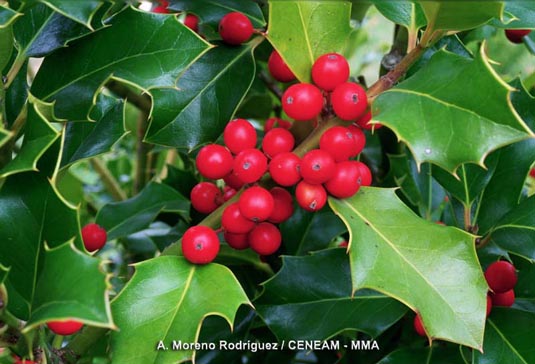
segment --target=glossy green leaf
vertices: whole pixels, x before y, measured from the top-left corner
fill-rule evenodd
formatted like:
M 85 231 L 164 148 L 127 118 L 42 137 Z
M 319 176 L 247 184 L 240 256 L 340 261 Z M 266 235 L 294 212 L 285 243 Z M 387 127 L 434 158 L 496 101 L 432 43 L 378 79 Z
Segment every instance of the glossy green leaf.
M 374 120 L 379 121 L 393 130 L 399 139 L 407 143 L 419 165 L 425 161 L 434 163 L 453 174 L 462 163 L 474 163 L 482 166 L 487 154 L 500 147 L 528 137 L 533 134 L 512 109 L 508 100 L 511 89 L 493 73 L 483 52 L 473 61 L 443 50 L 436 53 L 426 66 L 404 82 L 378 96 L 373 105 Z M 477 83 L 467 83 L 466 79 L 478 79 Z
M 311 66 L 317 58 L 325 53 L 336 52 L 343 54 L 346 48 L 348 39 L 352 30 L 349 24 L 351 11 L 351 6 L 350 2 L 336 0 L 330 1 L 295 1 L 278 0 L 269 2 L 268 39 L 301 82 L 311 82 Z
M 108 234 L 108 239 L 110 240 L 125 236 L 145 229 L 161 211 L 175 212 L 186 217 L 188 216 L 190 204 L 188 199 L 169 186 L 152 182 L 145 187 L 139 194 L 125 201 L 108 203 L 99 210 L 95 222 L 105 228 Z
M 431 1 L 419 0 L 418 2 L 422 7 L 427 19 L 427 23 L 432 25 L 433 29 L 438 30 L 465 30 L 475 28 L 486 23 L 494 18 L 501 19 L 504 8 L 504 1 Z
M 86 120 L 95 101 L 94 94 L 105 81 L 112 77 L 138 86 L 143 89 L 159 87 L 175 87 L 178 76 L 194 62 L 210 46 L 173 17 L 160 14 L 141 12 L 130 7 L 113 17 L 110 26 L 70 44 L 68 48 L 59 50 L 45 59 L 32 84 L 32 93 L 39 98 L 48 101 L 55 101 L 55 111 L 59 118 L 74 120 Z M 65 59 L 70 59 L 66 64 Z
M 511 86 L 515 88 L 515 91 L 511 93 L 511 101 L 515 109 L 524 122 L 532 129 L 530 130 L 535 130 L 535 97 L 531 96 L 522 82 L 519 78 L 517 78 L 511 82 Z
M 63 14 L 65 16 L 90 28 L 91 19 L 99 7 L 103 5 L 103 2 L 98 0 L 40 0 L 56 11 Z
M 155 253 L 157 250 L 162 251 L 170 244 L 179 240 L 185 230 L 183 226 L 170 227 L 170 226 L 160 221 L 156 221 L 147 228 L 123 238 L 123 242 L 131 251 L 139 253 Z
M 13 50 L 13 37 L 12 26 L 8 26 L 4 28 L 0 28 L 0 73 L 6 67 L 10 60 Z
M 353 289 L 370 288 L 391 296 L 403 302 L 421 315 L 427 332 L 431 338 L 438 338 L 481 349 L 484 329 L 487 286 L 478 261 L 474 245 L 474 236 L 455 228 L 443 226 L 423 220 L 417 216 L 396 197 L 394 189 L 362 188 L 353 198 L 342 200 L 330 199 L 329 202 L 334 211 L 344 220 L 350 231 L 350 260 Z
M 415 363 L 436 364 L 449 364 L 464 363 L 460 351 L 458 347 L 445 347 L 436 345 L 424 348 L 415 347 L 398 349 L 392 352 L 382 359 L 376 364 L 411 364 Z
M 0 29 L 7 27 L 13 23 L 18 17 L 24 15 L 18 12 L 3 5 L 0 5 Z
M 179 90 L 167 89 L 154 90 L 154 109 L 150 125 L 146 137 L 148 142 L 176 147 L 181 149 L 190 150 L 203 143 L 216 140 L 222 132 L 225 126 L 232 117 L 251 85 L 255 74 L 255 65 L 252 52 L 257 44 L 253 42 L 240 47 L 230 47 L 222 45 L 212 49 L 203 56 L 182 75 L 178 84 Z
M 22 65 L 21 69 L 5 93 L 5 102 L 6 124 L 9 129 L 15 121 L 25 105 L 28 97 L 27 70 L 28 60 Z
M 145 364 L 154 363 L 160 364 L 175 363 L 194 359 L 195 354 L 193 350 L 169 351 L 155 349 L 161 339 L 166 348 L 172 348 L 173 342 L 193 343 L 197 341 L 201 324 L 205 317 L 211 315 L 222 316 L 232 327 L 236 312 L 240 305 L 250 303 L 236 278 L 228 268 L 217 264 L 193 265 L 183 258 L 174 256 L 165 256 L 146 261 L 135 265 L 136 273 L 112 304 L 113 317 L 120 330 L 112 333 L 113 363 Z
M 376 0 L 372 0 L 373 3 L 383 16 L 395 23 L 399 24 L 412 31 L 416 31 L 426 25 L 426 19 L 421 6 L 416 2 L 406 0 L 391 2 L 393 1 Z
M 505 7 L 503 21 L 496 19 L 490 23 L 494 26 L 509 29 L 518 29 L 533 28 L 535 23 L 535 4 L 530 1 L 520 1 L 505 1 Z
M 348 258 L 344 249 L 337 248 L 321 251 L 309 256 L 299 257 L 283 256 L 283 266 L 276 276 L 265 283 L 263 295 L 255 303 L 258 312 L 279 340 L 320 340 L 329 338 L 346 329 L 363 331 L 375 338 L 398 320 L 406 313 L 407 308 L 393 299 L 375 292 L 363 292 L 352 297 L 351 278 Z

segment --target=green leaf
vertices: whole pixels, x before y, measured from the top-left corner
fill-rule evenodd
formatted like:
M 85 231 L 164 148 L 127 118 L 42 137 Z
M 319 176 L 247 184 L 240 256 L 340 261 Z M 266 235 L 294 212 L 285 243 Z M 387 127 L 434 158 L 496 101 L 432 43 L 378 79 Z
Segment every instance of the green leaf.
M 161 221 L 157 221 L 149 225 L 148 228 L 135 233 L 128 236 L 123 239 L 123 243 L 132 251 L 138 253 L 155 253 L 157 250 L 162 251 L 170 244 L 179 240 L 186 228 L 180 225 L 175 227 L 171 227 Z
M 343 200 L 329 199 L 330 206 L 344 221 L 350 231 L 350 261 L 352 272 L 353 289 L 370 288 L 396 298 L 420 314 L 427 332 L 431 338 L 443 339 L 479 349 L 482 345 L 485 319 L 487 285 L 478 262 L 474 244 L 474 236 L 455 228 L 442 226 L 419 218 L 396 197 L 394 189 L 369 188 L 363 188 L 352 198 Z
M 2 127 L 0 125 L 0 147 L 4 144 L 11 138 L 12 134 L 10 131 L 6 130 Z
M 399 24 L 412 31 L 416 31 L 426 25 L 426 19 L 421 6 L 415 2 L 406 0 L 391 2 L 392 1 L 376 0 L 372 0 L 373 4 L 379 11 L 384 16 L 388 19 L 397 24 Z
M 177 77 L 205 51 L 209 48 L 208 44 L 172 16 L 142 12 L 129 7 L 113 17 L 110 26 L 70 44 L 68 48 L 59 50 L 45 59 L 34 80 L 31 90 L 35 96 L 46 101 L 55 101 L 55 109 L 57 117 L 77 121 L 86 120 L 95 101 L 94 94 L 109 77 L 134 84 L 145 90 L 157 87 L 175 87 Z
M 271 0 L 269 4 L 268 39 L 279 53 L 301 82 L 311 82 L 311 66 L 317 58 L 325 53 L 334 52 L 344 54 L 348 39 L 352 30 L 349 24 L 351 11 L 351 3 L 344 1 L 291 1 Z
M 4 28 L 0 28 L 0 72 L 7 66 L 11 58 L 12 53 L 13 49 L 13 38 L 12 25 Z
M 504 20 L 495 19 L 491 22 L 492 26 L 509 29 L 520 29 L 533 28 L 535 23 L 535 6 L 533 2 L 529 1 L 505 1 Z
M 501 19 L 504 8 L 504 1 L 431 1 L 417 0 L 422 7 L 427 19 L 427 23 L 435 30 L 465 30 L 475 28 L 495 18 Z
M 528 125 L 531 130 L 535 130 L 535 98 L 531 96 L 522 82 L 519 78 L 517 78 L 511 82 L 511 86 L 515 88 L 515 91 L 511 93 L 511 101 L 515 109 L 524 122 Z
M 167 89 L 153 90 L 154 102 L 154 109 L 146 138 L 148 142 L 170 146 L 186 150 L 190 150 L 203 143 L 216 140 L 222 132 L 225 126 L 232 117 L 251 85 L 255 75 L 255 65 L 252 51 L 258 43 L 252 42 L 240 47 L 220 46 L 212 49 L 203 56 L 182 75 L 178 84 L 179 90 Z
M 19 114 L 25 106 L 28 96 L 27 73 L 28 60 L 22 66 L 20 70 L 7 90 L 5 94 L 5 111 L 6 115 L 5 120 L 8 128 L 11 128 L 13 123 L 15 122 Z
M 505 309 L 496 307 L 492 311 L 491 315 L 488 320 L 488 324 L 485 333 L 484 348 L 484 353 L 474 351 L 473 364 L 527 364 L 535 362 L 535 353 L 531 339 L 535 333 L 535 313 L 512 308 Z
M 71 19 L 84 25 L 91 28 L 91 20 L 93 16 L 101 5 L 103 5 L 103 2 L 98 0 L 40 0 L 56 11 Z
M 141 364 L 157 363 L 162 364 L 186 361 L 194 358 L 195 352 L 191 350 L 168 351 L 154 349 L 161 339 L 166 347 L 172 348 L 173 341 L 188 343 L 197 342 L 201 324 L 205 317 L 211 315 L 221 316 L 232 326 L 236 312 L 240 305 L 250 303 L 239 283 L 229 269 L 218 264 L 192 265 L 183 258 L 174 256 L 163 256 L 135 265 L 136 271 L 133 277 L 112 304 L 113 316 L 120 330 L 112 333 L 113 361 L 118 363 Z
M 309 256 L 299 257 L 283 256 L 283 268 L 271 279 L 264 284 L 264 292 L 256 304 L 258 312 L 279 340 L 321 340 L 329 338 L 346 329 L 351 329 L 365 332 L 375 338 L 401 318 L 407 311 L 406 307 L 397 301 L 375 292 L 363 292 L 352 298 L 351 279 L 348 258 L 343 249 L 336 248 L 321 251 Z
M 164 184 L 160 184 L 151 182 L 137 195 L 125 201 L 108 203 L 100 209 L 96 217 L 96 222 L 107 230 L 109 240 L 125 236 L 145 229 L 161 211 L 175 212 L 182 215 L 186 218 L 189 213 L 189 200 L 172 188 Z
M 464 362 L 458 347 L 451 347 L 432 346 L 424 348 L 416 347 L 404 348 L 393 351 L 376 364 L 409 364 L 414 363 L 437 364 L 445 364 L 462 363 Z
M 502 146 L 524 139 L 533 134 L 512 109 L 508 100 L 511 88 L 502 82 L 492 70 L 483 52 L 473 61 L 443 50 L 436 53 L 426 66 L 411 77 L 390 90 L 379 95 L 373 104 L 374 119 L 386 125 L 394 131 L 400 140 L 406 142 L 411 150 L 418 165 L 425 161 L 432 162 L 453 174 L 462 163 L 473 163 L 483 166 L 484 159 L 488 153 Z M 466 83 L 466 79 L 477 79 L 477 83 Z
M 0 5 L 0 29 L 2 29 L 7 27 L 11 25 L 18 17 L 24 15 L 6 6 Z
M 5 177 L 14 174 L 29 171 L 37 171 L 37 163 L 41 157 L 54 142 L 59 138 L 60 134 L 49 122 L 41 112 L 35 102 L 28 105 L 28 111 L 24 139 L 20 150 L 14 159 L 2 169 L 0 171 L 0 177 Z

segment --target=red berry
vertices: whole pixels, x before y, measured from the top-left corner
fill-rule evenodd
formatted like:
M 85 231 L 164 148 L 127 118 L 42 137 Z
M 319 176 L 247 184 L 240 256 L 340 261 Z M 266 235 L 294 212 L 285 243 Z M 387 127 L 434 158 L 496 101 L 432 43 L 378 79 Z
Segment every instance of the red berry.
M 211 179 L 219 179 L 224 177 L 231 172 L 233 164 L 233 158 L 229 150 L 221 145 L 214 144 L 210 144 L 202 147 L 196 158 L 196 166 L 199 172 L 203 177 Z
M 226 207 L 222 214 L 221 223 L 224 230 L 231 233 L 240 234 L 246 234 L 255 226 L 254 222 L 246 218 L 241 214 L 239 206 L 237 202 Z
M 224 143 L 227 147 L 232 153 L 237 154 L 244 149 L 248 149 L 255 148 L 257 141 L 257 136 L 256 131 L 252 124 L 248 121 L 244 119 L 234 119 L 229 122 L 225 127 L 223 135 Z
M 345 240 L 341 242 L 337 245 L 340 247 L 347 248 L 348 246 L 348 242 Z
M 169 2 L 165 0 L 160 0 L 159 3 L 159 5 L 154 8 L 153 8 L 152 12 L 157 13 L 169 13 L 168 9 L 167 8 L 169 4 Z
M 274 127 L 278 127 L 286 129 L 290 129 L 292 124 L 288 121 L 280 118 L 273 117 L 268 119 L 267 119 L 264 125 L 264 132 L 266 133 L 273 129 Z
M 505 32 L 506 37 L 513 43 L 518 44 L 523 42 L 523 37 L 527 36 L 531 31 L 532 30 L 526 29 L 506 29 Z
M 201 182 L 194 186 L 190 193 L 190 197 L 193 208 L 199 212 L 204 214 L 208 214 L 214 211 L 219 206 L 218 201 L 221 197 L 221 193 L 218 187 L 214 184 L 210 182 Z
M 226 231 L 225 233 L 224 231 L 224 238 L 228 245 L 233 248 L 237 250 L 243 250 L 248 248 L 249 246 L 248 234 L 239 234 L 231 233 Z
M 380 123 L 372 123 L 374 124 L 368 123 L 372 120 L 372 115 L 371 111 L 367 111 L 363 116 L 356 120 L 355 124 L 362 128 L 366 130 L 377 129 L 381 128 L 383 125 Z
M 237 191 L 237 190 L 229 186 L 225 186 L 223 190 L 223 201 L 225 201 L 225 202 L 229 200 L 234 196 L 236 195 Z
M 207 226 L 197 225 L 199 226 L 190 227 L 184 234 L 182 238 L 182 252 L 185 258 L 190 262 L 194 264 L 206 264 L 212 262 L 218 254 L 220 247 L 219 239 L 214 230 Z
M 327 199 L 327 194 L 324 187 L 320 184 L 312 184 L 302 181 L 297 184 L 295 193 L 297 202 L 302 208 L 308 211 L 315 211 L 319 210 L 325 206 Z
M 83 243 L 88 252 L 92 252 L 101 249 L 105 244 L 107 240 L 107 235 L 106 230 L 97 224 L 91 223 L 84 226 L 81 231 Z
M 198 24 L 199 20 L 197 16 L 193 14 L 187 14 L 185 19 L 184 21 L 184 25 L 189 28 L 193 30 L 194 32 L 198 32 Z
M 317 86 L 326 91 L 331 91 L 335 89 L 335 87 L 347 81 L 350 73 L 350 67 L 345 57 L 337 53 L 329 53 L 321 56 L 315 61 L 312 67 L 312 79 Z
M 293 73 L 289 68 L 280 55 L 276 50 L 273 50 L 268 60 L 268 69 L 273 78 L 281 82 L 290 82 L 296 79 L 295 75 Z
M 491 294 L 492 304 L 495 306 L 499 306 L 510 307 L 514 304 L 515 298 L 515 294 L 513 289 L 512 289 L 502 293 L 495 293 Z
M 357 163 L 357 167 L 359 168 L 360 180 L 360 185 L 363 186 L 370 186 L 372 182 L 372 175 L 370 170 L 367 165 L 362 162 L 358 161 L 354 161 Z
M 347 198 L 352 196 L 357 193 L 360 187 L 360 182 L 361 178 L 357 161 L 344 161 L 337 163 L 335 172 L 333 177 L 326 182 L 324 186 L 329 193 L 335 197 L 340 198 Z
M 354 120 L 361 116 L 365 111 L 367 107 L 367 96 L 363 87 L 355 83 L 351 83 L 347 82 L 340 85 L 335 88 L 331 95 L 331 101 L 334 112 L 341 119 L 347 121 Z
M 355 143 L 354 150 L 354 156 L 355 156 L 361 153 L 365 146 L 366 142 L 366 138 L 365 134 L 361 128 L 356 126 L 352 124 L 348 126 L 348 128 L 353 135 L 353 139 Z
M 265 154 L 270 158 L 272 158 L 278 154 L 292 151 L 295 144 L 295 139 L 291 132 L 283 128 L 274 128 L 266 133 L 262 142 L 262 149 Z
M 273 197 L 274 201 L 274 207 L 272 212 L 268 219 L 269 222 L 277 224 L 285 221 L 289 219 L 292 215 L 294 211 L 292 195 L 288 191 L 283 188 L 279 187 L 274 187 L 269 191 Z
M 65 320 L 63 321 L 51 321 L 47 323 L 48 328 L 53 332 L 58 335 L 71 335 L 79 331 L 83 327 L 83 323 L 73 320 Z
M 269 191 L 259 186 L 254 186 L 245 190 L 239 198 L 239 206 L 242 216 L 254 222 L 266 221 L 272 213 L 274 208 L 274 200 Z
M 512 289 L 513 289 L 516 284 L 517 280 L 517 276 L 515 268 L 512 264 L 506 261 L 498 261 L 489 265 L 484 274 L 488 284 L 491 289 L 494 293 L 503 293 Z
M 269 164 L 269 171 L 272 178 L 276 183 L 282 186 L 291 186 L 296 184 L 301 179 L 300 170 L 300 164 L 301 160 L 298 156 L 291 152 L 281 153 L 277 155 L 273 158 Z
M 493 303 L 492 304 L 492 299 L 490 295 L 487 295 L 487 301 L 486 310 L 486 314 L 487 318 L 489 316 L 492 309 Z
M 529 175 L 533 178 L 535 178 L 535 168 L 532 168 L 529 173 Z
M 413 324 L 414 328 L 418 335 L 423 336 L 427 336 L 425 329 L 423 326 L 423 324 L 421 318 L 419 314 L 417 314 L 414 319 Z
M 239 190 L 245 183 L 238 178 L 234 172 L 230 172 L 232 173 L 227 174 L 223 179 L 226 185 L 236 190 Z
M 335 168 L 336 164 L 334 159 L 329 152 L 319 149 L 313 149 L 304 155 L 301 161 L 301 168 L 300 170 L 302 178 L 307 182 L 313 184 L 320 184 L 325 182 L 332 178 L 335 172 Z
M 323 107 L 323 97 L 321 91 L 314 85 L 306 83 L 300 83 L 291 86 L 285 91 L 282 97 L 282 106 L 285 113 L 292 118 L 299 121 L 304 121 L 316 118 L 320 114 Z
M 248 40 L 252 36 L 253 32 L 253 27 L 251 22 L 248 17 L 243 14 L 239 12 L 232 12 L 225 15 L 221 20 L 219 24 L 219 33 L 223 41 L 228 44 L 233 45 L 239 45 L 243 43 Z
M 235 157 L 233 169 L 236 176 L 244 183 L 253 183 L 259 180 L 267 170 L 267 166 L 268 164 L 266 156 L 258 149 L 250 148 L 252 149 L 246 149 L 242 151 Z
M 333 157 L 336 162 L 344 161 L 357 155 L 356 151 L 357 143 L 351 130 L 342 126 L 334 126 L 325 131 L 321 136 L 319 144 L 320 149 L 326 151 Z
M 270 255 L 276 252 L 280 246 L 282 238 L 279 229 L 274 225 L 270 223 L 266 222 L 262 222 L 255 227 L 248 235 L 249 241 L 250 246 L 252 250 L 261 255 Z

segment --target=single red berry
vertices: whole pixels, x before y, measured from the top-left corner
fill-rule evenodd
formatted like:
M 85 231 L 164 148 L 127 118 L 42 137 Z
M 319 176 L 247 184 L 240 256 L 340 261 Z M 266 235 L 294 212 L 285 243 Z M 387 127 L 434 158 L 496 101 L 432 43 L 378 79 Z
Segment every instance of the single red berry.
M 246 218 L 242 215 L 240 211 L 239 204 L 235 202 L 226 207 L 222 214 L 221 220 L 221 224 L 224 230 L 231 233 L 240 234 L 246 234 L 255 226 L 254 222 Z
M 356 151 L 357 143 L 351 130 L 342 126 L 334 126 L 325 131 L 320 138 L 319 145 L 320 149 L 326 151 L 333 157 L 336 162 L 344 161 L 357 155 Z
M 226 126 L 223 135 L 224 143 L 227 147 L 232 153 L 237 154 L 243 150 L 248 149 L 255 148 L 257 141 L 257 136 L 256 131 L 252 124 L 248 121 L 244 119 L 234 119 L 229 122 Z
M 264 132 L 266 133 L 273 129 L 274 127 L 278 127 L 286 129 L 290 129 L 292 125 L 289 121 L 275 117 L 270 117 L 272 118 L 268 118 L 264 124 Z
M 327 194 L 325 188 L 320 184 L 312 184 L 302 181 L 297 184 L 295 194 L 297 203 L 304 209 L 308 211 L 315 211 L 319 210 L 325 206 L 327 199 Z
M 352 124 L 348 126 L 348 128 L 353 135 L 353 139 L 355 143 L 354 148 L 354 153 L 353 157 L 361 153 L 364 148 L 366 144 L 366 137 L 364 132 L 361 128 L 356 126 Z
M 83 327 L 83 323 L 73 320 L 64 320 L 62 321 L 53 321 L 47 322 L 48 328 L 53 332 L 58 335 L 71 335 L 79 331 Z
M 223 201 L 225 201 L 225 202 L 229 200 L 234 196 L 236 195 L 237 191 L 237 190 L 229 186 L 224 186 L 223 191 Z
M 167 8 L 169 4 L 169 2 L 165 0 L 160 0 L 158 5 L 157 6 L 153 8 L 152 12 L 157 13 L 165 13 L 163 14 L 169 13 L 168 9 Z
M 491 296 L 488 293 L 487 297 L 486 314 L 487 318 L 489 316 L 493 305 Z
M 533 178 L 535 178 L 535 168 L 532 168 L 529 173 L 529 175 Z
M 228 44 L 233 45 L 239 45 L 247 41 L 252 35 L 254 30 L 251 22 L 249 18 L 242 13 L 238 12 L 232 12 L 225 15 L 221 20 L 219 24 L 219 33 L 223 41 Z
M 14 354 L 12 354 L 12 357 L 14 360 L 13 364 L 39 364 L 35 361 L 30 360 L 26 359 L 23 359 L 20 357 Z M 0 351 L 1 354 L 3 352 L 1 351 Z
M 419 314 L 417 314 L 414 319 L 413 324 L 414 328 L 418 335 L 423 336 L 427 336 L 425 329 L 422 322 L 421 318 Z
M 321 112 L 323 107 L 323 96 L 320 90 L 314 85 L 307 83 L 300 83 L 291 86 L 285 91 L 282 97 L 282 106 L 285 113 L 292 118 L 299 121 L 304 121 L 316 118 Z
M 250 149 L 246 149 L 242 151 L 235 157 L 233 169 L 236 176 L 244 183 L 253 183 L 259 180 L 267 170 L 268 163 L 267 158 L 260 150 L 252 148 Z
M 234 249 L 239 250 L 243 250 L 248 248 L 249 246 L 248 234 L 238 234 L 232 233 L 225 231 L 224 234 L 224 238 L 228 245 Z
M 182 252 L 185 258 L 190 262 L 194 264 L 206 264 L 212 262 L 216 257 L 219 251 L 220 247 L 219 239 L 214 230 L 207 226 L 197 225 L 187 229 L 182 238 Z
M 348 80 L 350 72 L 350 67 L 345 57 L 337 53 L 329 53 L 321 56 L 315 61 L 312 67 L 312 79 L 317 86 L 326 91 L 332 91 L 339 85 L 346 82 Z
M 199 19 L 196 15 L 192 14 L 187 14 L 184 21 L 184 25 L 189 28 L 195 32 L 198 32 L 198 25 Z
M 512 289 L 502 293 L 495 293 L 491 294 L 492 304 L 495 306 L 499 306 L 510 307 L 514 304 L 515 300 L 515 294 L 513 289 Z
M 345 240 L 341 242 L 337 245 L 340 247 L 347 248 L 348 246 L 348 242 Z
M 523 42 L 523 38 L 529 34 L 532 31 L 528 29 L 506 29 L 505 32 L 506 37 L 513 43 L 518 44 L 522 43 Z
M 356 120 L 355 124 L 362 128 L 366 130 L 378 129 L 384 126 L 380 123 L 368 123 L 372 120 L 372 115 L 371 111 L 368 111 L 362 116 Z
M 262 222 L 253 228 L 248 235 L 249 241 L 250 246 L 252 250 L 261 255 L 270 255 L 276 252 L 280 247 L 282 238 L 279 229 L 274 225 L 270 223 L 266 222 Z
M 282 186 L 291 186 L 296 184 L 301 179 L 300 170 L 300 164 L 301 160 L 298 156 L 291 152 L 281 153 L 277 155 L 273 158 L 269 164 L 269 171 L 272 178 L 276 183 Z
M 291 152 L 295 144 L 295 139 L 291 132 L 283 128 L 274 128 L 266 133 L 262 142 L 262 149 L 265 154 L 270 158 L 272 158 L 278 154 L 286 152 Z
M 97 224 L 91 223 L 84 226 L 81 231 L 83 243 L 88 252 L 92 252 L 101 249 L 105 244 L 107 240 L 107 235 L 106 230 Z
M 254 222 L 266 221 L 272 213 L 274 208 L 274 199 L 270 192 L 264 188 L 259 186 L 252 186 L 243 192 L 239 199 L 239 206 L 242 216 Z
M 210 144 L 202 147 L 196 158 L 196 168 L 203 177 L 211 179 L 219 179 L 224 177 L 231 172 L 233 164 L 233 158 L 229 150 L 221 145 L 214 144 Z
M 360 185 L 363 186 L 370 186 L 372 183 L 372 174 L 368 166 L 362 162 L 358 161 L 356 161 L 360 176 Z
M 361 176 L 357 161 L 343 161 L 336 164 L 336 169 L 333 177 L 327 181 L 324 185 L 328 193 L 338 198 L 347 198 L 352 196 L 357 193 L 360 187 Z
M 330 153 L 324 150 L 318 149 L 313 149 L 306 153 L 301 160 L 301 168 L 300 170 L 302 178 L 307 182 L 313 184 L 320 184 L 325 182 L 332 178 L 335 172 L 336 162 Z
M 238 178 L 234 172 L 230 172 L 232 173 L 227 174 L 223 179 L 226 185 L 236 190 L 239 190 L 245 184 L 242 180 Z
M 283 188 L 276 186 L 271 189 L 270 192 L 273 197 L 274 201 L 274 207 L 272 212 L 268 219 L 269 222 L 277 224 L 283 222 L 287 220 L 293 215 L 294 209 L 292 195 L 288 191 Z
M 276 50 L 273 50 L 268 60 L 268 69 L 273 78 L 281 82 L 290 82 L 296 79 L 295 75 L 293 73 Z
M 221 192 L 218 187 L 214 184 L 210 182 L 201 182 L 194 186 L 190 193 L 190 197 L 193 208 L 199 212 L 204 214 L 208 214 L 214 211 L 219 206 L 218 202 L 221 197 Z
M 346 121 L 355 120 L 361 116 L 365 111 L 367 107 L 367 97 L 366 92 L 363 87 L 355 83 L 346 82 L 336 87 L 331 95 L 331 104 L 336 115 L 341 119 Z
M 513 289 L 517 282 L 517 276 L 515 268 L 512 264 L 506 261 L 498 261 L 489 265 L 484 274 L 488 284 L 491 289 L 494 293 L 503 293 L 512 289 Z

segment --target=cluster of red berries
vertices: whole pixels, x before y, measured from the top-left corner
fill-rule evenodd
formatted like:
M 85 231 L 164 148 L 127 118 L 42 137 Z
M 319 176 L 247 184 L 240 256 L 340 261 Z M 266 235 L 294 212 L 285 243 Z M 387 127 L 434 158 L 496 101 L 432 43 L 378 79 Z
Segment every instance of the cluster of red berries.
M 505 29 L 505 34 L 509 41 L 516 44 L 519 44 L 523 42 L 523 38 L 528 35 L 531 31 L 530 29 Z

